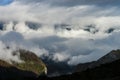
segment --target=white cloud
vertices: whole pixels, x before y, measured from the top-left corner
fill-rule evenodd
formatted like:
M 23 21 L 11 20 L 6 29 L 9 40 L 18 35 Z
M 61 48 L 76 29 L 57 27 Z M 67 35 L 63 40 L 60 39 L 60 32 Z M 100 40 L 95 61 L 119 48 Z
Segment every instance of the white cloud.
M 59 62 L 64 61 L 68 59 L 69 59 L 69 55 L 67 55 L 64 53 L 55 53 L 54 57 L 53 55 L 53 59 L 55 62 Z
M 12 53 L 14 53 L 12 52 L 16 50 L 14 48 L 8 49 L 7 49 L 5 44 L 2 44 L 4 43 L 0 41 L 0 59 L 4 60 L 10 63 L 12 62 L 10 61 L 22 62 L 22 60 L 20 60 L 19 56 L 19 52 L 18 54 L 14 56 Z
M 119 42 L 120 26 L 120 17 L 119 12 L 120 14 L 119 8 L 118 6 L 114 6 L 102 7 L 95 5 L 81 5 L 65 7 L 66 6 L 59 6 L 55 7 L 43 1 L 44 2 L 33 4 L 24 4 L 17 0 L 16 1 L 9 5 L 5 6 L 0 6 L 0 21 L 4 23 L 4 30 L 0 32 L 0 38 L 1 44 L 8 45 L 15 48 L 21 48 L 29 50 L 36 53 L 39 56 L 45 55 L 48 56 L 53 55 L 53 60 L 64 61 L 68 61 L 68 64 L 75 64 L 96 60 L 107 53 L 108 52 L 114 49 L 118 49 L 120 44 Z M 36 30 L 34 30 L 29 27 L 26 23 L 27 22 L 31 22 L 40 24 L 43 26 L 37 25 L 40 27 Z M 69 25 L 67 26 L 57 26 L 60 28 L 56 29 L 54 24 L 58 25 L 63 24 Z M 70 30 L 65 29 L 70 27 Z

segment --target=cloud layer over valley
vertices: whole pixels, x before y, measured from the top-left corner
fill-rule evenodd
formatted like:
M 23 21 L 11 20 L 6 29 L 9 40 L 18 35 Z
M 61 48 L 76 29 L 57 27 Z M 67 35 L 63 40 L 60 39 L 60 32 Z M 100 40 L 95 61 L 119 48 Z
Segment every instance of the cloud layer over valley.
M 109 52 L 114 49 L 120 49 L 120 10 L 119 12 L 120 7 L 118 4 L 120 1 L 118 0 L 91 0 L 91 2 L 88 1 L 90 0 L 14 0 L 11 4 L 0 6 L 0 46 L 1 44 L 0 51 L 0 59 L 4 59 L 6 60 L 11 59 L 16 60 L 20 58 L 18 56 L 18 58 L 11 55 L 10 54 L 16 49 L 24 49 L 29 50 L 36 53 L 39 57 L 47 56 L 52 59 L 58 62 L 65 61 L 69 64 L 72 65 L 91 61 L 96 60 Z M 10 48 L 9 50 L 5 50 L 8 45 Z M 7 57 L 3 57 L 7 55 L 9 56 Z

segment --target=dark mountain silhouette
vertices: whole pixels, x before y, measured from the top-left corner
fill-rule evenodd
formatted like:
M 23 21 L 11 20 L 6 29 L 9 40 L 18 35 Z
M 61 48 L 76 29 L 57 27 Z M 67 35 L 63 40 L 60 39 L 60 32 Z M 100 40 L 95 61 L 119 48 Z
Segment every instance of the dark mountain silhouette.
M 104 64 L 112 62 L 116 60 L 120 59 L 120 50 L 114 50 L 110 52 L 96 61 L 90 62 L 88 63 L 78 64 L 75 69 L 75 72 L 80 72 L 85 70 L 89 68 L 93 68 L 101 65 L 102 64 Z
M 47 75 L 50 76 L 57 76 L 65 74 L 71 73 L 74 68 L 74 67 L 69 65 L 65 62 L 56 62 L 53 60 L 47 57 L 45 57 L 42 59 L 45 64 L 46 64 L 48 71 Z
M 120 80 L 120 59 L 115 61 L 114 61 L 110 63 L 102 64 L 98 67 L 97 67 L 90 69 L 88 68 L 87 70 L 80 72 L 72 73 L 74 74 L 65 75 L 57 77 L 50 77 L 52 78 L 46 77 L 42 77 L 41 79 L 41 77 L 37 80 Z
M 76 69 L 76 70 L 77 71 L 72 74 L 65 75 L 57 77 L 47 77 L 43 76 L 45 77 L 41 77 L 37 80 L 120 80 L 120 50 L 114 50 L 112 51 L 98 60 L 93 62 L 81 64 L 78 65 Z
M 30 71 L 26 71 L 18 69 L 15 67 L 4 67 L 0 66 L 0 80 L 22 80 L 20 79 L 25 80 L 32 80 L 36 78 L 38 76 L 36 74 Z
M 30 29 L 37 30 L 41 27 L 42 27 L 42 24 L 33 22 L 26 22 L 26 24 Z
M 6 61 L 0 60 L 0 80 L 120 80 L 120 57 L 119 59 L 120 50 L 114 50 L 109 53 L 98 60 L 94 62 L 82 64 L 80 65 L 85 65 L 82 67 L 86 66 L 84 67 L 88 66 L 87 68 L 81 71 L 80 72 L 78 67 L 77 69 L 78 71 L 73 73 L 59 76 L 53 77 L 48 77 L 44 75 L 41 76 L 39 73 L 40 76 L 38 78 L 38 72 L 36 71 L 40 70 L 35 68 L 35 67 L 32 66 L 40 63 L 41 65 L 44 64 L 44 68 L 40 68 L 42 72 L 43 69 L 43 72 L 41 73 L 45 73 L 45 68 L 46 68 L 44 63 L 35 55 L 31 52 L 24 50 L 19 50 L 17 51 L 21 53 L 20 58 L 28 63 L 22 64 L 22 68 L 20 63 L 20 66 L 18 62 L 17 66 L 15 62 L 14 62 L 11 64 L 7 63 Z M 32 64 L 26 64 L 29 63 L 31 63 L 26 61 L 32 61 Z M 16 51 L 17 52 L 16 50 L 13 54 L 14 55 L 16 55 Z M 35 71 L 34 71 L 35 69 L 37 70 Z M 90 65 L 92 64 L 93 66 Z
M 3 30 L 4 24 L 3 22 L 0 22 L 0 30 Z

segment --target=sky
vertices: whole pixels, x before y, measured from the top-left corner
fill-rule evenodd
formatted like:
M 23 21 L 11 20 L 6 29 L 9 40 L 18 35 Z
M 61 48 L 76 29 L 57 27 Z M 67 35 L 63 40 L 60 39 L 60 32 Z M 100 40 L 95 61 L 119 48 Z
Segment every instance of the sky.
M 3 59 L 9 61 L 9 60 L 20 61 L 18 56 L 12 56 L 11 52 L 17 49 L 24 49 L 29 50 L 35 53 L 40 57 L 47 56 L 57 62 L 60 62 L 65 61 L 70 65 L 76 65 L 76 64 L 88 62 L 96 60 L 103 56 L 112 50 L 119 49 L 120 49 L 120 36 L 119 38 L 120 32 L 120 10 L 119 12 L 120 7 L 119 5 L 120 1 L 118 0 L 1 0 L 0 5 L 0 25 L 4 29 L 0 30 L 0 44 L 2 45 L 0 48 L 0 59 Z M 10 49 L 5 49 L 6 45 L 10 47 Z
M 3 5 L 8 5 L 14 1 L 12 0 L 0 0 L 0 5 L 5 6 Z

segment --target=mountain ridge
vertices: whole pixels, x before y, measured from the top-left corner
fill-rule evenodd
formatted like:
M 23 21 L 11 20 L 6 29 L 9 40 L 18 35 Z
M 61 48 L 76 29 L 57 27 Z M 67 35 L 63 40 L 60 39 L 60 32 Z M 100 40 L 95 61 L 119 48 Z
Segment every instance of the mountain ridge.
M 33 52 L 28 51 L 26 50 L 20 49 L 18 50 L 13 52 L 13 55 L 16 55 L 18 51 L 20 54 L 20 59 L 24 61 L 25 62 L 20 62 L 20 63 L 12 61 L 11 62 L 10 64 L 9 62 L 2 60 L 0 60 L 0 71 L 1 77 L 0 75 L 0 80 L 2 80 L 3 77 L 3 80 L 9 80 L 9 78 L 12 79 L 16 79 L 21 78 L 19 79 L 24 78 L 22 79 L 26 78 L 29 79 L 27 78 L 32 78 L 32 79 L 37 77 L 39 76 L 46 75 L 47 73 L 47 69 L 46 65 L 41 61 L 43 60 L 40 60 L 40 58 L 36 56 Z M 15 75 L 17 76 L 14 76 Z
M 88 69 L 89 68 L 94 68 L 99 66 L 103 64 L 110 63 L 119 59 L 120 59 L 120 50 L 119 49 L 117 50 L 113 50 L 99 59 L 96 61 L 86 63 L 82 63 L 81 65 L 81 63 L 76 66 L 75 71 L 76 72 L 80 72 Z
M 88 68 L 85 70 L 80 72 L 76 72 L 71 74 L 63 75 L 55 77 L 41 77 L 38 79 L 36 80 L 120 80 L 120 68 L 119 70 L 120 66 L 120 59 L 116 60 L 115 61 L 103 64 L 102 64 L 99 66 L 93 67 L 95 68 Z

